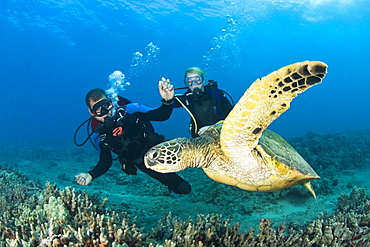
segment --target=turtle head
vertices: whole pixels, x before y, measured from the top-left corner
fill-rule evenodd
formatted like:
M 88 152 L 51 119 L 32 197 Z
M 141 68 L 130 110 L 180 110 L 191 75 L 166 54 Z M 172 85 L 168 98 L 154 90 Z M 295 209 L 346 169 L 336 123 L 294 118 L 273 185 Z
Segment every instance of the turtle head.
M 184 149 L 187 146 L 189 138 L 178 138 L 162 143 L 155 146 L 148 150 L 144 157 L 144 162 L 146 167 L 161 173 L 177 172 L 187 168 L 184 164 L 184 162 L 181 162 Z

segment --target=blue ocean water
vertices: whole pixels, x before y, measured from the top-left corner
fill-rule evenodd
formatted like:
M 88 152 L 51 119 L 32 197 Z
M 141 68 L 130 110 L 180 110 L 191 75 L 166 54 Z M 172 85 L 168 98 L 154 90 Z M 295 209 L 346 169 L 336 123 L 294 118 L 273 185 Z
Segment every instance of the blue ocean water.
M 182 1 L 159 0 L 143 1 L 105 0 L 33 0 L 1 0 L 0 5 L 0 86 L 1 98 L 0 145 L 10 147 L 30 145 L 59 147 L 73 145 L 73 134 L 77 126 L 90 116 L 83 101 L 88 90 L 98 87 L 106 89 L 109 75 L 116 70 L 122 71 L 130 84 L 120 94 L 134 101 L 150 106 L 160 106 L 160 98 L 157 92 L 157 82 L 163 76 L 170 79 L 176 87 L 182 87 L 183 73 L 189 66 L 199 66 L 206 70 L 206 78 L 218 81 L 220 88 L 228 92 L 236 101 L 254 80 L 286 65 L 305 60 L 319 60 L 329 64 L 329 72 L 323 83 L 309 90 L 294 100 L 290 109 L 269 127 L 286 138 L 301 136 L 310 130 L 319 133 L 331 133 L 369 129 L 368 94 L 370 88 L 368 65 L 370 54 L 370 2 L 363 0 L 292 0 L 282 1 L 252 0 L 218 1 L 214 0 Z M 169 137 L 188 136 L 189 116 L 181 109 L 176 109 L 170 120 L 155 124 L 157 131 Z

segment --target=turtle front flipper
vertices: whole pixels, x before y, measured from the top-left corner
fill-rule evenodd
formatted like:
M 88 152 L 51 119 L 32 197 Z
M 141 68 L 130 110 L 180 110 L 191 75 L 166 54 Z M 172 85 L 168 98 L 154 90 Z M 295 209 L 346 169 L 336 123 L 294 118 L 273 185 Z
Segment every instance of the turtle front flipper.
M 290 102 L 300 93 L 321 82 L 327 72 L 327 64 L 317 61 L 306 61 L 289 65 L 277 70 L 262 78 L 255 81 L 246 91 L 225 120 L 222 129 L 220 137 L 221 147 L 226 156 L 232 157 L 239 154 L 245 150 L 245 145 L 252 149 L 258 144 L 258 140 L 265 129 L 277 118 L 290 107 Z

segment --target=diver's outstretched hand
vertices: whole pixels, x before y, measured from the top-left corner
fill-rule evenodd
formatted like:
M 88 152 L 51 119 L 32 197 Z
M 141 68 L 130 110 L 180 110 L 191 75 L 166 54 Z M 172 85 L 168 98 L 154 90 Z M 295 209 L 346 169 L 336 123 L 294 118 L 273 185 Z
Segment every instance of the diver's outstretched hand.
M 170 80 L 163 77 L 162 78 L 158 84 L 159 92 L 163 100 L 164 100 L 168 101 L 173 99 L 174 95 L 174 88 L 172 84 L 171 86 Z
M 83 185 L 88 185 L 92 180 L 92 176 L 88 173 L 81 173 L 77 175 L 75 175 L 75 179 L 78 184 Z

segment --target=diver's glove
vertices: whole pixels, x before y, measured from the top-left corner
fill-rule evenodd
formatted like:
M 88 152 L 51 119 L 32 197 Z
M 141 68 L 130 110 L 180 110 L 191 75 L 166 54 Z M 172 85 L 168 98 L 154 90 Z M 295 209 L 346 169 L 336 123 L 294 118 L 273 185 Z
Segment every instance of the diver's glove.
M 85 186 L 89 184 L 92 180 L 93 179 L 91 175 L 88 173 L 81 173 L 77 175 L 75 175 L 75 179 L 77 183 L 81 185 L 85 185 Z

